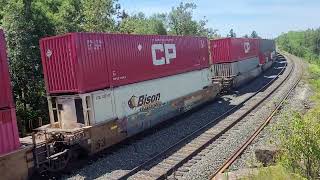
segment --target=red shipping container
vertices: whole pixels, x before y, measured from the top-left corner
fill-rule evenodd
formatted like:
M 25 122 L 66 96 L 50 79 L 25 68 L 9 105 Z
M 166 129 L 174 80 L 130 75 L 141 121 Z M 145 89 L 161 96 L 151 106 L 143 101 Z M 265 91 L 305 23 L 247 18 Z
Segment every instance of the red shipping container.
M 6 45 L 4 33 L 0 28 L 0 109 L 5 108 L 9 108 L 14 107 L 14 103 L 12 93 L 10 78 L 9 70 L 8 65 L 8 61 L 6 49 Z
M 259 56 L 259 41 L 258 39 L 246 38 L 224 38 L 222 39 L 210 40 L 210 49 L 211 59 L 213 64 L 223 63 L 227 63 L 239 61 Z
M 266 62 L 266 57 L 264 53 L 259 53 L 259 60 L 260 64 L 265 64 Z
M 15 108 L 11 108 L 13 109 L 0 110 L 0 155 L 6 154 L 18 149 L 20 146 L 19 136 L 18 132 L 17 123 L 16 119 Z
M 45 38 L 40 41 L 41 53 L 47 92 L 51 94 L 64 93 L 83 93 L 106 88 L 119 86 L 153 79 L 201 69 L 209 67 L 209 59 L 207 39 L 202 37 L 195 37 L 148 35 L 106 34 L 108 33 L 70 33 L 65 35 Z
M 259 58 L 260 64 L 265 64 L 265 63 L 270 61 L 271 59 L 272 61 L 271 54 L 270 52 L 263 52 L 265 53 L 260 52 L 259 54 Z

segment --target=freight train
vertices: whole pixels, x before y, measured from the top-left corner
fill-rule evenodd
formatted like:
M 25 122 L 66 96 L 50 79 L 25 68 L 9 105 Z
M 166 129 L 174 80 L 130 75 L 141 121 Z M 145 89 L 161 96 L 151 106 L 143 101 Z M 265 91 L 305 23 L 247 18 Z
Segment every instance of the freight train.
M 0 100 L 0 167 L 0 171 L 5 179 L 23 179 L 34 170 L 43 171 L 58 171 L 64 168 L 70 159 L 78 153 L 94 154 L 123 140 L 173 117 L 186 112 L 204 103 L 212 100 L 221 92 L 244 84 L 257 76 L 272 65 L 276 57 L 275 45 L 274 40 L 242 38 L 224 38 L 212 40 L 202 37 L 179 36 L 139 35 L 96 33 L 70 33 L 64 35 L 44 38 L 40 40 L 41 55 L 50 117 L 50 124 L 37 128 L 33 135 L 19 139 L 16 121 L 14 105 L 11 91 L 4 35 L 1 30 L 0 41 L 0 69 L 1 77 Z

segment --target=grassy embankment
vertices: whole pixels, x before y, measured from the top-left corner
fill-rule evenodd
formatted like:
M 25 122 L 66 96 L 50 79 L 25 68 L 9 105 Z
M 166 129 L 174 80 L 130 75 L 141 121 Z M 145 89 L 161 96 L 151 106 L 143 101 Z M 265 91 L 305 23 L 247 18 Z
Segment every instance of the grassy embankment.
M 280 140 L 280 147 L 282 151 L 276 166 L 273 166 L 259 169 L 258 174 L 243 179 L 257 180 L 282 179 L 318 179 L 320 176 L 320 55 L 320 30 L 306 30 L 308 31 L 296 32 L 291 32 L 284 34 L 277 38 L 277 43 L 279 48 L 290 53 L 303 58 L 308 64 L 308 70 L 305 79 L 311 87 L 314 93 L 310 100 L 313 102 L 313 106 L 304 114 L 289 110 L 286 114 L 283 120 L 283 126 L 275 128 L 279 129 L 277 133 Z

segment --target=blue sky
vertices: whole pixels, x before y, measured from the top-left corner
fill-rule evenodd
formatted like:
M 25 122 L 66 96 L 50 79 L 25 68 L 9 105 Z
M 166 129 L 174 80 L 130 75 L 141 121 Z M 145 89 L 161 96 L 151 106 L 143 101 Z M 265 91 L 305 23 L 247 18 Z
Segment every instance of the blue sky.
M 304 30 L 308 28 L 316 28 L 320 27 L 320 0 L 197 0 L 184 0 L 141 0 L 137 1 L 129 0 L 119 0 L 122 7 L 130 13 L 139 12 L 144 12 L 148 16 L 158 12 L 165 13 L 169 12 L 172 6 L 176 6 L 181 2 L 193 2 L 197 4 L 197 8 L 194 12 L 194 18 L 197 20 L 202 19 L 205 15 L 208 20 L 208 26 L 219 30 L 218 33 L 225 36 L 232 27 L 238 35 L 236 36 L 241 36 L 245 34 L 249 34 L 255 29 L 261 37 L 268 38 L 274 38 L 282 33 L 291 30 Z

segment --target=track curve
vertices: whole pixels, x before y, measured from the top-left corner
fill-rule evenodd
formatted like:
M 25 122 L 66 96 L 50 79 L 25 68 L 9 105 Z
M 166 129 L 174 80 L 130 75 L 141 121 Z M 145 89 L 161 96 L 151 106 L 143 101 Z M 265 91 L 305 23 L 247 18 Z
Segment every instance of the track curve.
M 175 172 L 175 170 L 180 167 L 193 157 L 200 153 L 205 147 L 212 143 L 224 134 L 231 128 L 239 122 L 258 106 L 280 87 L 290 76 L 294 69 L 293 65 L 290 69 L 290 71 L 280 84 L 277 85 L 272 91 L 244 113 L 238 118 L 218 132 L 209 133 L 205 132 L 206 134 L 204 138 L 197 139 L 198 143 L 194 145 L 190 146 L 190 142 L 187 142 L 194 137 L 205 131 L 213 124 L 218 122 L 225 117 L 229 115 L 237 109 L 242 106 L 247 102 L 254 97 L 259 93 L 263 91 L 269 86 L 284 72 L 287 67 L 287 62 L 285 67 L 278 73 L 276 77 L 252 95 L 245 99 L 243 102 L 229 110 L 217 118 L 213 120 L 189 135 L 182 139 L 178 142 L 167 149 L 157 154 L 151 158 L 128 172 L 118 179 L 164 179 Z M 172 150 L 173 151 L 178 147 L 184 144 L 189 144 L 190 147 L 184 149 L 189 149 L 184 151 L 179 150 L 172 154 Z M 158 160 L 160 159 L 161 163 L 154 163 Z

